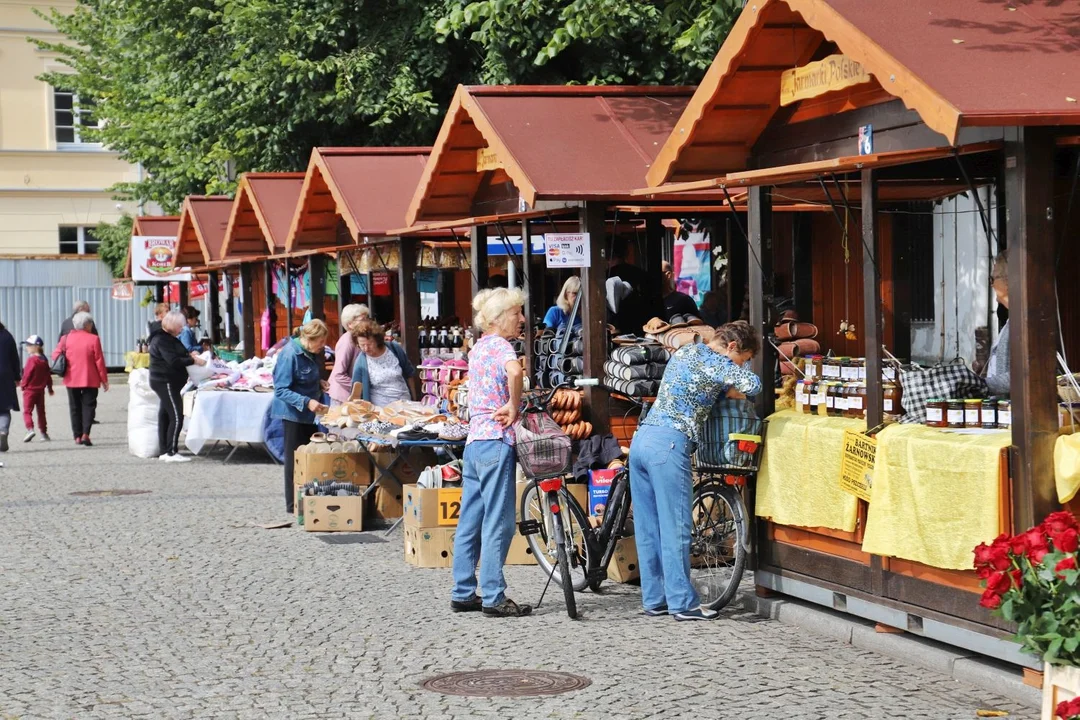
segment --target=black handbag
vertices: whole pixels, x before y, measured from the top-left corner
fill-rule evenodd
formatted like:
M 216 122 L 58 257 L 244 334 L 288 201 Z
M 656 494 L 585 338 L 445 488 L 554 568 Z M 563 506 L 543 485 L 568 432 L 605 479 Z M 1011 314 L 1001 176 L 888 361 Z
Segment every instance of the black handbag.
M 66 350 L 66 342 L 62 340 L 61 344 L 60 351 L 57 357 L 50 362 L 50 370 L 53 375 L 63 377 L 66 373 L 67 369 Z

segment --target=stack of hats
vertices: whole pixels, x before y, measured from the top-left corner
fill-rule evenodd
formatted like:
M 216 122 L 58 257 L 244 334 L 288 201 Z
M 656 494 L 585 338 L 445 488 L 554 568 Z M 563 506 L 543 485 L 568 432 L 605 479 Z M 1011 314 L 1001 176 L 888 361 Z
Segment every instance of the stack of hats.
M 781 370 L 783 375 L 796 375 L 793 362 L 796 358 L 820 353 L 821 347 L 818 341 L 814 339 L 818 334 L 818 329 L 814 324 L 799 322 L 795 319 L 794 313 L 789 312 L 784 314 L 784 318 L 774 329 L 774 334 L 778 342 L 777 346 L 781 355 Z
M 674 315 L 671 322 L 666 322 L 657 317 L 652 318 L 643 328 L 647 338 L 653 340 L 662 345 L 671 353 L 685 345 L 697 342 L 710 342 L 715 335 L 716 329 L 707 325 L 700 319 L 691 315 L 684 316 Z
M 670 355 L 667 349 L 657 342 L 646 340 L 629 341 L 619 338 L 615 338 L 616 345 L 604 366 L 605 375 L 604 384 L 623 394 L 633 397 L 652 397 L 656 394 Z
M 536 368 L 534 373 L 537 387 L 553 387 L 582 376 L 584 369 L 583 353 L 584 349 L 580 325 L 568 331 L 564 325 L 557 331 L 545 330 L 534 338 L 534 352 Z M 566 347 L 563 351 L 564 339 Z

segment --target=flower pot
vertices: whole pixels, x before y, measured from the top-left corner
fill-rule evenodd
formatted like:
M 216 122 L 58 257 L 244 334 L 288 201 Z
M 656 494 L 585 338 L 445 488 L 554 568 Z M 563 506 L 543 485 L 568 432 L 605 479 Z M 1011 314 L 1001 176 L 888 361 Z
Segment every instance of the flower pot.
M 1046 664 L 1044 672 L 1043 687 L 1043 698 L 1041 720 L 1055 720 L 1055 710 L 1060 702 L 1067 701 L 1080 696 L 1080 668 L 1071 666 L 1058 666 Z

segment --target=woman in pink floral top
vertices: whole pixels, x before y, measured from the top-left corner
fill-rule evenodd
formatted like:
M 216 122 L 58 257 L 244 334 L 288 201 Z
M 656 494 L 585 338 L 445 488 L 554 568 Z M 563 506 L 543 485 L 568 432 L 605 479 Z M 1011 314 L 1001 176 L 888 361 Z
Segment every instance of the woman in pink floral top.
M 491 616 L 512 617 L 528 615 L 532 607 L 518 604 L 505 597 L 506 586 L 503 567 L 515 530 L 515 475 L 516 457 L 512 427 L 520 411 L 524 372 L 509 341 L 519 336 L 524 322 L 523 307 L 527 299 L 522 291 L 500 288 L 480 292 L 473 301 L 475 324 L 485 333 L 469 353 L 469 396 L 470 427 L 463 459 L 463 491 L 460 517 L 455 539 L 451 609 L 456 612 L 481 610 Z M 479 598 L 476 571 L 479 562 L 480 567 Z

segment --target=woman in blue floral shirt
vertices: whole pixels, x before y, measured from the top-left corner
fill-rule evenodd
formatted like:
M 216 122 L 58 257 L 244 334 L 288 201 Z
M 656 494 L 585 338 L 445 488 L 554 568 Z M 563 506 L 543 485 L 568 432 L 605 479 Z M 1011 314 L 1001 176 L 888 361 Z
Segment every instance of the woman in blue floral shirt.
M 701 607 L 697 593 L 690 581 L 690 559 L 692 487 L 690 459 L 700 431 L 717 399 L 723 394 L 737 399 L 762 391 L 761 380 L 744 365 L 760 350 L 760 340 L 751 326 L 743 320 L 721 326 L 711 342 L 689 344 L 679 349 L 671 358 L 665 371 L 655 404 L 633 439 L 630 456 L 631 488 L 634 506 L 635 535 L 641 576 L 642 600 L 645 614 L 652 616 L 671 614 L 678 620 L 714 619 L 718 613 Z

